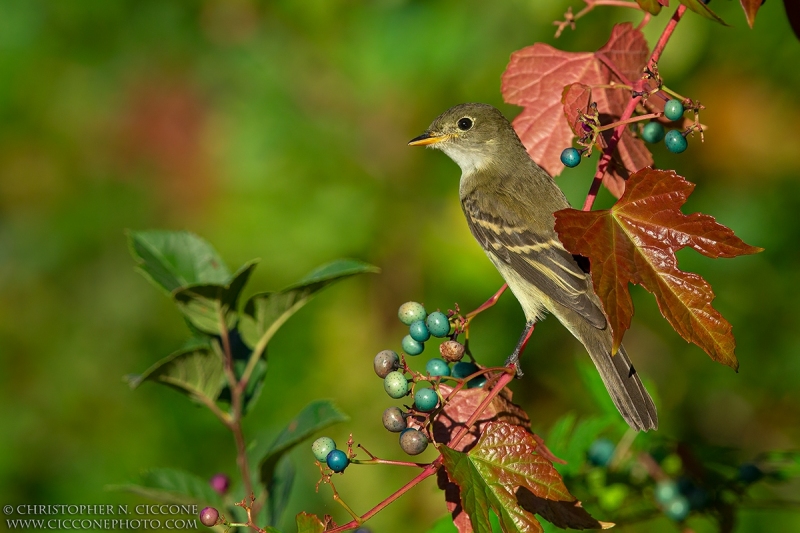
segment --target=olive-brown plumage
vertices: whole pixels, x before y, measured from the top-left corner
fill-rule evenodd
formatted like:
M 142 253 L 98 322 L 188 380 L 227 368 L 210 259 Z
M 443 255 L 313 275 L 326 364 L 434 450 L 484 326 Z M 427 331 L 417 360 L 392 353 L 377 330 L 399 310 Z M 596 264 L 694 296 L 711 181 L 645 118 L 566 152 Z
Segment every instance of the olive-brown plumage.
M 638 430 L 657 429 L 657 416 L 655 405 L 642 384 L 623 348 L 611 356 L 612 336 L 599 300 L 595 293 L 589 276 L 560 242 L 554 228 L 554 212 L 569 207 L 566 198 L 550 176 L 532 160 L 510 124 L 498 109 L 485 104 L 469 103 L 455 106 L 436 118 L 426 132 L 411 141 L 409 145 L 426 145 L 443 151 L 461 167 L 460 200 L 471 232 L 500 273 L 523 308 L 529 327 L 549 313 L 553 314 L 587 349 L 616 407 L 631 427 Z

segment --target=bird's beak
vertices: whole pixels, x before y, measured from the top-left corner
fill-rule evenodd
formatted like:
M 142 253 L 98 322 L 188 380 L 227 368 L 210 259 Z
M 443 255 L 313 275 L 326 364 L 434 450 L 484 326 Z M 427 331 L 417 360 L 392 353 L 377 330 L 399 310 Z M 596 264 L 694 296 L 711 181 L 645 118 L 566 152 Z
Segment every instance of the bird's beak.
M 448 138 L 448 135 L 440 134 L 428 131 L 408 142 L 408 146 L 425 146 L 435 144 L 445 140 Z

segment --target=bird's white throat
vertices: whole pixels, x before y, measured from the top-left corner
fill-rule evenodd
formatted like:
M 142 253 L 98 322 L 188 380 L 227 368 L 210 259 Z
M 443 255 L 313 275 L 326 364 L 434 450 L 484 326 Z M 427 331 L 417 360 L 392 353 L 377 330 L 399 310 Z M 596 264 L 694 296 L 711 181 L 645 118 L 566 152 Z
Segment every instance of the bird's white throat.
M 454 143 L 449 143 L 445 142 L 434 146 L 440 149 L 454 161 L 458 164 L 462 171 L 462 175 L 468 175 L 485 167 L 488 159 L 485 154 L 478 150 L 474 150 L 460 146 Z

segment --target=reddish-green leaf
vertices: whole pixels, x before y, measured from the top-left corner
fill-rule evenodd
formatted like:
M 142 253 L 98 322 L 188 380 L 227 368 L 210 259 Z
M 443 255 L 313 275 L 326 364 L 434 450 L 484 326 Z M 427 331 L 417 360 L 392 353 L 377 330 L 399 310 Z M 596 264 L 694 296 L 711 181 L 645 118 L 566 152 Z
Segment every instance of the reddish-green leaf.
M 297 533 L 320 533 L 324 532 L 326 528 L 326 523 L 330 522 L 330 517 L 326 516 L 325 522 L 315 515 L 304 512 L 300 512 L 296 517 Z
M 640 77 L 648 57 L 648 49 L 643 34 L 628 23 L 616 25 L 607 43 L 595 53 L 588 52 L 578 53 L 560 51 L 546 44 L 538 43 L 514 53 L 503 76 L 502 92 L 506 101 L 524 108 L 512 123 L 533 159 L 552 175 L 557 175 L 564 167 L 560 160 L 561 150 L 571 145 L 575 134 L 571 125 L 576 115 L 575 105 L 584 106 L 578 99 L 579 94 L 566 94 L 565 88 L 573 84 L 580 84 L 591 89 L 591 98 L 597 105 L 601 120 L 605 124 L 618 121 L 630 96 L 629 92 L 623 89 L 597 88 L 612 82 L 625 84 Z M 609 190 L 621 193 L 623 181 L 628 174 L 653 163 L 652 157 L 642 141 L 626 130 L 618 146 L 619 164 L 612 167 L 610 182 L 617 185 Z M 566 111 L 568 120 L 562 116 Z
M 490 422 L 486 427 L 478 442 L 469 452 L 463 453 L 444 446 L 440 447 L 446 472 L 450 479 L 461 488 L 461 503 L 470 520 L 472 531 L 490 533 L 489 511 L 496 513 L 504 532 L 543 532 L 542 527 L 533 514 L 540 514 L 561 527 L 584 528 L 603 528 L 612 526 L 597 521 L 585 512 L 569 492 L 551 462 L 536 453 L 537 443 L 531 434 L 521 427 L 501 422 Z
M 629 328 L 633 310 L 628 283 L 640 284 L 654 294 L 662 314 L 683 338 L 700 346 L 712 359 L 737 369 L 738 363 L 734 353 L 735 344 L 730 325 L 711 304 L 714 294 L 709 284 L 698 275 L 677 269 L 676 251 L 688 246 L 709 257 L 732 257 L 760 252 L 760 248 L 747 245 L 728 228 L 716 222 L 712 216 L 696 213 L 685 216 L 680 210 L 695 186 L 672 171 L 657 170 L 646 168 L 632 175 L 628 181 L 624 195 L 611 209 L 586 212 L 569 209 L 556 212 L 556 229 L 563 244 L 569 251 L 589 258 L 594 288 L 603 303 L 614 337 L 614 349 L 619 348 L 624 332 Z
M 764 0 L 740 0 L 740 3 L 743 9 L 748 23 L 751 28 L 753 28 L 756 16 L 758 11 L 763 3 Z
M 723 25 L 727 26 L 728 25 L 701 0 L 679 0 L 681 4 L 685 5 L 689 9 L 711 20 L 713 20 Z

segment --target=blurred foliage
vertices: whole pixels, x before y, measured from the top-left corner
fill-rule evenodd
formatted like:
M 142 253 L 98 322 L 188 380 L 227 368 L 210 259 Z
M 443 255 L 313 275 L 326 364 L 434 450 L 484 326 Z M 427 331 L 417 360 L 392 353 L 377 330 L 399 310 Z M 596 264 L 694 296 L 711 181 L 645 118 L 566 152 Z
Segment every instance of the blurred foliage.
M 132 393 L 119 376 L 145 369 L 180 346 L 185 329 L 170 303 L 134 273 L 123 236 L 124 229 L 189 229 L 211 241 L 230 265 L 261 256 L 250 290 L 276 290 L 317 265 L 346 255 L 380 266 L 384 273 L 336 286 L 299 312 L 270 343 L 270 382 L 247 421 L 251 433 L 280 430 L 311 399 L 332 397 L 353 420 L 329 433 L 343 443 L 350 431 L 374 453 L 390 458 L 399 452 L 378 421 L 387 401 L 370 363 L 377 350 L 398 347 L 402 328 L 394 318 L 398 304 L 414 298 L 430 308 L 475 308 L 499 287 L 501 279 L 467 231 L 456 196 L 458 169 L 443 155 L 410 150 L 404 145 L 446 107 L 464 101 L 485 101 L 513 116 L 517 110 L 500 102 L 499 79 L 511 52 L 540 40 L 573 51 L 599 48 L 614 22 L 639 16 L 623 9 L 597 9 L 554 43 L 552 21 L 581 2 L 516 0 L 500 3 L 469 1 L 353 0 L 264 1 L 0 0 L 0 358 L 0 409 L 4 438 L 0 440 L 0 503 L 141 503 L 136 495 L 103 492 L 103 485 L 134 480 L 143 468 L 174 467 L 208 478 L 218 470 L 235 475 L 233 442 L 215 419 L 168 390 L 148 385 Z M 735 327 L 740 373 L 713 363 L 697 347 L 685 344 L 660 316 L 650 296 L 634 289 L 637 313 L 625 343 L 641 374 L 657 392 L 663 437 L 735 448 L 743 461 L 765 450 L 796 448 L 800 440 L 800 335 L 794 307 L 800 282 L 800 227 L 794 218 L 800 208 L 800 110 L 793 100 L 800 87 L 800 50 L 778 1 L 765 3 L 751 32 L 736 2 L 715 2 L 714 10 L 733 27 L 727 28 L 690 15 L 680 24 L 660 64 L 668 86 L 705 104 L 706 139 L 678 157 L 656 147 L 657 166 L 674 169 L 698 185 L 685 210 L 709 212 L 765 253 L 725 262 L 679 253 L 682 266 L 702 274 L 716 289 L 715 305 Z M 591 415 L 603 410 L 582 387 L 574 359 L 585 357 L 572 337 L 553 320 L 539 326 L 526 354 L 526 377 L 512 386 L 538 428 L 546 428 L 568 410 Z M 473 324 L 470 346 L 484 364 L 500 364 L 513 347 L 524 321 L 517 304 L 508 296 Z M 423 530 L 446 512 L 432 482 L 413 491 L 369 523 L 374 531 Z M 411 476 L 387 466 L 351 470 L 336 486 L 359 513 Z M 317 473 L 306 449 L 302 450 L 288 517 L 302 510 L 344 518 L 325 490 L 313 493 Z M 800 528 L 800 512 L 754 509 L 741 514 L 738 531 L 789 530 Z M 591 164 L 558 178 L 573 203 L 579 203 L 589 186 Z M 667 20 L 667 9 L 644 30 L 652 45 Z

